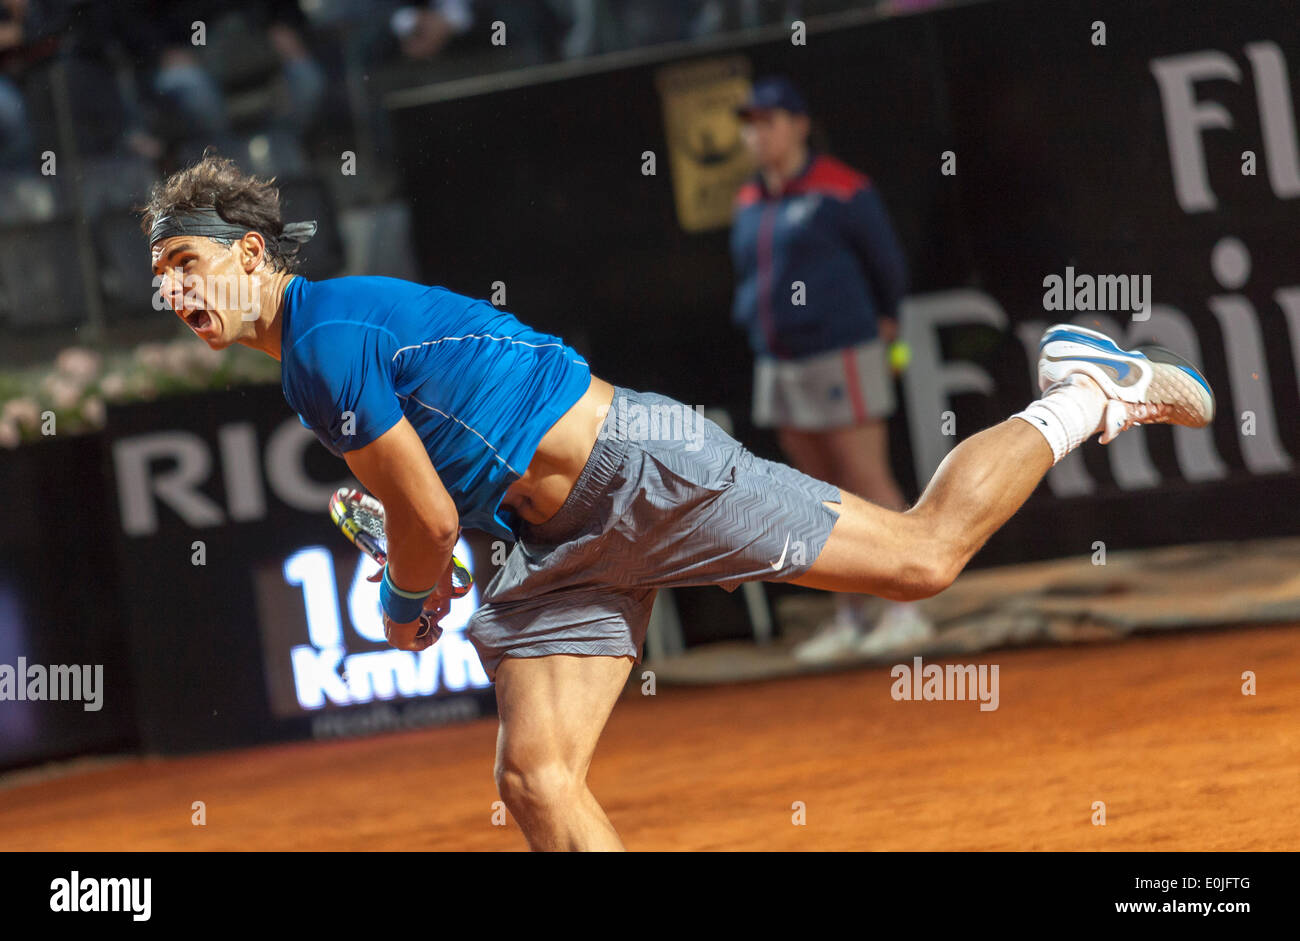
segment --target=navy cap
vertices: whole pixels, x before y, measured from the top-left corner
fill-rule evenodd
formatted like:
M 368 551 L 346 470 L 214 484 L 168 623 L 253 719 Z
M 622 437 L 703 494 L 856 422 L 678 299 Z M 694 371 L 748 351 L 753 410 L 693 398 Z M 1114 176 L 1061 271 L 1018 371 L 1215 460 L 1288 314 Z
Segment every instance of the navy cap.
M 791 81 L 781 76 L 773 76 L 761 79 L 754 83 L 751 94 L 744 104 L 737 108 L 737 114 L 744 119 L 756 111 L 776 109 L 782 109 L 794 114 L 808 114 L 806 100 Z

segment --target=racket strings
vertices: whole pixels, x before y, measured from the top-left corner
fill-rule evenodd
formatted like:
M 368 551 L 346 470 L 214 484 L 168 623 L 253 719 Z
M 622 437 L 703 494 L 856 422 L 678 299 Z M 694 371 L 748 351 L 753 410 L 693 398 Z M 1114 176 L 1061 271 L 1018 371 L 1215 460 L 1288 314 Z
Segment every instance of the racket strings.
M 354 507 L 352 513 L 353 518 L 359 527 L 378 540 L 383 540 L 385 535 L 384 519 L 360 507 Z
M 385 521 L 382 505 L 373 498 L 354 490 L 340 491 L 343 496 L 343 503 L 347 514 L 355 525 L 382 545 L 385 540 Z

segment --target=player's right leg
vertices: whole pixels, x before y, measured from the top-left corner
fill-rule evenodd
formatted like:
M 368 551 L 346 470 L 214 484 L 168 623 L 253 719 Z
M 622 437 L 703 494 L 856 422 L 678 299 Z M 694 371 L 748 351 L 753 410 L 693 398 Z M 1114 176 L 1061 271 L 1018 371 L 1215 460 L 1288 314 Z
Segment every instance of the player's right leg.
M 623 844 L 587 785 L 587 774 L 598 739 L 630 672 L 632 656 L 551 655 L 534 657 L 505 656 L 496 671 L 495 682 L 500 720 L 495 771 L 496 782 L 503 801 L 519 823 L 531 849 L 544 851 L 623 850 Z
M 896 514 L 844 493 L 840 517 L 813 565 L 794 582 L 811 587 L 843 591 L 864 591 L 899 600 L 929 597 L 947 587 L 979 548 L 1022 505 L 1051 466 L 1093 434 L 1102 431 L 1104 443 L 1133 424 L 1167 423 L 1204 428 L 1214 417 L 1215 399 L 1204 377 L 1189 362 L 1157 346 L 1125 351 L 1103 334 L 1063 323 L 1048 329 L 1040 345 L 1039 375 L 1044 397 L 1010 419 L 963 442 L 944 459 L 915 508 Z

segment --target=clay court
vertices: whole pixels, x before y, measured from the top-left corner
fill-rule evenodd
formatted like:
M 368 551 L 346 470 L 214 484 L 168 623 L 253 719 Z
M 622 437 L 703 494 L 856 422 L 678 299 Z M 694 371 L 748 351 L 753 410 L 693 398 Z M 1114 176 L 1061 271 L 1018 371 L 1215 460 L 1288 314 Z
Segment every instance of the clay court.
M 1300 746 L 1293 708 L 1300 699 L 1300 625 L 1166 633 L 1055 649 L 1000 649 L 957 661 L 1000 665 L 1000 707 L 983 713 L 976 702 L 895 702 L 886 666 L 727 687 L 660 687 L 652 698 L 630 683 L 612 716 L 590 772 L 591 786 L 631 850 L 1297 850 L 1300 845 L 1294 790 Z M 284 745 L 186 759 L 133 759 L 36 781 L 11 778 L 0 793 L 0 832 L 6 850 L 521 850 L 527 847 L 515 823 L 494 827 L 492 767 L 496 722 L 484 719 L 462 725 L 341 742 Z M 191 825 L 192 802 L 206 802 L 207 826 Z M 1242 672 L 1255 672 L 1259 694 L 1242 696 Z M 1091 824 L 1093 801 L 1106 802 L 1106 826 Z M 792 825 L 792 804 L 805 804 L 807 826 Z

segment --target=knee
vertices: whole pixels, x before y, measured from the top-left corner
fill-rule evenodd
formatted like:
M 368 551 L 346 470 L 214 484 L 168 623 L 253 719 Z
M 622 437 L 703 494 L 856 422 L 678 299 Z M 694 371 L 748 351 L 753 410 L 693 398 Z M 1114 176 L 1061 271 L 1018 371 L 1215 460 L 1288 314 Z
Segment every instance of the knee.
M 917 601 L 935 596 L 950 587 L 963 567 L 963 561 L 958 552 L 943 543 L 934 543 L 926 546 L 909 559 L 904 560 L 899 568 L 890 600 L 903 601 Z
M 579 775 L 560 763 L 543 761 L 523 763 L 507 762 L 497 764 L 494 774 L 499 794 L 512 813 L 521 818 L 528 818 L 547 811 L 566 807 L 577 798 L 583 785 Z
M 891 592 L 886 596 L 889 600 L 907 602 L 923 600 L 938 594 L 951 585 L 953 579 L 940 569 L 935 567 L 917 565 L 908 567 L 899 575 Z

